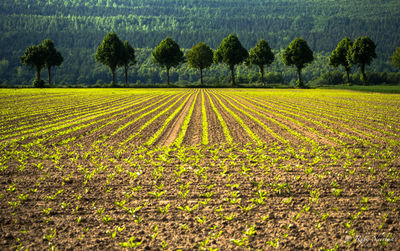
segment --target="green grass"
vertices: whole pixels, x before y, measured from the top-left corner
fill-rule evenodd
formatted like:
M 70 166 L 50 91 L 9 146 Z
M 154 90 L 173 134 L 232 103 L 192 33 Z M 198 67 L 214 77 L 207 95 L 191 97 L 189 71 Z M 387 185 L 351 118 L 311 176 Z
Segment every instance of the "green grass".
M 369 92 L 388 93 L 400 93 L 400 85 L 380 85 L 362 86 L 356 85 L 352 86 L 342 85 L 338 85 L 334 86 L 329 86 L 319 87 L 322 89 L 341 89 L 357 91 L 365 92 Z

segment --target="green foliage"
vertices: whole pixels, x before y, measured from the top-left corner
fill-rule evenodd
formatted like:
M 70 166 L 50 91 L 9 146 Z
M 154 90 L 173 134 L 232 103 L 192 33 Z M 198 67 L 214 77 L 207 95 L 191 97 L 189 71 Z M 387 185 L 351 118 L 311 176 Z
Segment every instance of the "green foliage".
M 303 68 L 314 60 L 313 53 L 313 52 L 309 47 L 307 43 L 304 39 L 300 38 L 295 38 L 290 44 L 284 51 L 282 55 L 282 59 L 284 64 L 288 66 L 296 66 L 298 74 L 297 86 L 299 87 L 303 87 L 303 83 L 301 77 L 301 71 Z
M 167 37 L 162 41 L 160 43 L 154 50 L 152 53 L 153 58 L 153 62 L 161 66 L 161 67 L 165 67 L 167 71 L 167 82 L 169 86 L 170 84 L 170 77 L 169 72 L 172 67 L 177 67 L 180 63 L 184 62 L 184 57 L 183 53 L 180 49 L 179 45 L 173 40 L 171 38 Z
M 341 40 L 338 44 L 336 48 L 332 53 L 329 58 L 329 64 L 335 67 L 336 68 L 340 65 L 344 67 L 347 75 L 347 83 L 350 83 L 349 73 L 351 69 L 352 63 L 351 65 L 351 61 L 347 60 L 347 57 L 351 50 L 353 45 L 353 43 L 350 38 L 346 37 L 345 38 Z
M 37 85 L 41 85 L 41 80 L 40 73 L 41 71 L 44 67 L 46 63 L 46 51 L 44 47 L 40 45 L 33 45 L 26 48 L 26 49 L 23 56 L 20 57 L 21 63 L 36 69 L 36 76 L 34 84 L 35 87 L 40 87 Z
M 122 64 L 120 59 L 124 58 L 124 45 L 117 35 L 113 32 L 114 33 L 108 33 L 104 38 L 101 44 L 97 49 L 96 56 L 95 55 L 96 60 L 105 65 L 109 67 L 112 73 L 112 85 L 116 84 L 115 83 L 115 72 L 116 68 Z
M 353 64 L 357 64 L 359 65 L 362 76 L 362 80 L 365 85 L 367 80 L 366 76 L 365 71 L 365 66 L 370 64 L 377 56 L 375 51 L 376 47 L 375 43 L 367 36 L 363 36 L 356 39 L 354 43 L 352 48 L 347 56 L 347 60 Z
M 43 41 L 41 45 L 45 48 L 46 53 L 45 62 L 45 66 L 47 67 L 48 71 L 48 83 L 50 86 L 51 82 L 51 67 L 56 66 L 60 66 L 64 60 L 60 52 L 56 50 L 53 40 L 47 39 Z
M 319 76 L 323 73 L 331 70 L 327 63 L 327 53 L 331 53 L 344 36 L 354 37 L 366 35 L 370 36 L 378 46 L 377 51 L 378 57 L 370 66 L 371 71 L 396 71 L 389 59 L 395 49 L 400 43 L 400 34 L 398 30 L 400 23 L 400 6 L 397 0 L 374 1 L 352 0 L 333 1 L 275 0 L 262 1 L 256 0 L 180 1 L 159 1 L 153 0 L 131 1 L 88 1 L 80 0 L 44 1 L 32 0 L 28 2 L 19 0 L 0 1 L 1 14 L 0 21 L 0 45 L 0 60 L 8 60 L 9 66 L 0 76 L 0 82 L 9 85 L 19 85 L 32 82 L 33 78 L 28 69 L 20 65 L 18 56 L 22 55 L 26 47 L 32 44 L 38 44 L 45 38 L 49 37 L 56 42 L 57 48 L 64 57 L 64 61 L 51 80 L 60 85 L 71 86 L 86 85 L 93 86 L 99 80 L 98 84 L 110 82 L 108 70 L 99 63 L 93 63 L 93 54 L 108 31 L 114 31 L 122 38 L 126 39 L 134 46 L 137 65 L 129 69 L 129 82 L 144 86 L 148 85 L 157 86 L 164 81 L 156 66 L 152 64 L 151 51 L 167 35 L 176 39 L 181 48 L 189 49 L 200 41 L 204 42 L 215 50 L 224 37 L 232 32 L 238 35 L 244 47 L 250 49 L 256 44 L 259 38 L 265 38 L 275 54 L 276 60 L 270 66 L 270 71 L 283 73 L 285 83 L 293 82 L 297 75 L 289 68 L 282 68 L 280 51 L 297 36 L 305 38 L 314 51 L 315 63 L 302 70 L 303 81 L 308 81 Z M 206 85 L 224 85 L 229 81 L 230 71 L 219 65 L 212 65 L 204 81 Z M 171 71 L 171 82 L 189 83 L 197 81 L 201 76 L 185 64 Z M 254 82 L 258 76 L 255 67 L 247 68 L 237 67 L 238 83 Z M 125 82 L 123 78 L 123 67 L 116 69 L 115 83 Z
M 196 68 L 200 70 L 201 78 L 201 85 L 203 85 L 203 69 L 209 68 L 212 65 L 213 61 L 213 52 L 211 48 L 207 45 L 205 43 L 199 42 L 197 45 L 193 46 L 191 50 L 187 53 L 186 58 L 188 63 L 191 67 Z
M 241 63 L 248 57 L 248 53 L 246 49 L 242 45 L 239 40 L 237 36 L 233 34 L 231 34 L 222 41 L 220 45 L 217 49 L 214 54 L 214 62 L 219 63 L 223 62 L 228 65 L 231 71 L 232 79 L 232 86 L 236 86 L 235 79 L 234 70 L 234 66 Z
M 128 83 L 128 72 L 129 68 L 137 63 L 136 59 L 135 58 L 135 52 L 134 48 L 130 45 L 128 41 L 123 42 L 124 52 L 122 59 L 121 57 L 121 61 L 120 65 L 124 67 L 125 76 L 125 80 L 126 86 Z
M 392 56 L 392 64 L 396 67 L 400 69 L 400 47 L 397 47 L 395 51 Z
M 274 61 L 275 57 L 268 43 L 268 42 L 263 39 L 261 39 L 256 45 L 255 47 L 251 49 L 249 53 L 249 57 L 247 59 L 247 63 L 250 64 L 258 66 L 262 80 L 263 85 L 265 85 L 264 76 L 264 67 L 265 65 L 269 65 Z
M 48 70 L 48 80 L 50 86 L 51 80 L 51 66 L 59 66 L 63 62 L 63 58 L 60 52 L 55 49 L 54 42 L 49 39 L 45 39 L 41 44 L 37 45 L 33 45 L 26 48 L 24 55 L 20 57 L 21 63 L 36 69 L 36 77 L 33 83 L 33 87 L 44 87 L 44 83 L 41 79 L 40 74 L 41 70 L 46 66 Z

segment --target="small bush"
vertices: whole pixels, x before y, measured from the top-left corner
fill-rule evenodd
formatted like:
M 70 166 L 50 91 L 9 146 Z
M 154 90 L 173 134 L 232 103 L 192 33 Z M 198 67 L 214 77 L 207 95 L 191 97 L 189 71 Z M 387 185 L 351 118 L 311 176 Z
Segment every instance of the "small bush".
M 35 79 L 33 82 L 33 86 L 37 88 L 44 88 L 45 86 L 45 82 L 42 80 Z

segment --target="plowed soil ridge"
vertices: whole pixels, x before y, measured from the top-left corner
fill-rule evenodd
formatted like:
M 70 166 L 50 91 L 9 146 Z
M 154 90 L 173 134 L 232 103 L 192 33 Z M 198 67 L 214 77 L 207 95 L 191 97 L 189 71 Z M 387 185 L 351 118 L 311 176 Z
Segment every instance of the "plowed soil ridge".
M 155 144 L 166 146 L 169 146 L 173 144 L 178 135 L 181 130 L 182 125 L 185 118 L 196 95 L 199 95 L 196 93 L 192 93 L 194 94 L 190 94 L 191 96 L 182 109 L 175 117 L 174 119 L 170 121 L 168 125 L 166 130 L 164 130 L 164 131 L 156 141 Z

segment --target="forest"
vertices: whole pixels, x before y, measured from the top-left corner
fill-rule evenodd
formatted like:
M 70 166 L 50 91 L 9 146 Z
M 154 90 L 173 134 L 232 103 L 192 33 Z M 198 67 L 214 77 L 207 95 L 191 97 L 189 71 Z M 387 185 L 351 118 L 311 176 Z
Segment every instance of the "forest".
M 400 3 L 396 0 L 343 0 L 339 1 L 317 0 L 173 0 L 84 0 L 4 0 L 0 4 L 0 85 L 30 85 L 34 77 L 34 70 L 22 65 L 19 58 L 28 46 L 39 43 L 47 38 L 52 39 L 64 58 L 63 65 L 55 68 L 53 80 L 55 84 L 73 86 L 80 85 L 97 86 L 109 83 L 111 79 L 109 70 L 95 60 L 96 50 L 107 33 L 116 32 L 122 40 L 127 40 L 135 48 L 137 64 L 130 69 L 129 82 L 134 84 L 151 85 L 166 82 L 165 71 L 153 63 L 151 53 L 156 45 L 168 35 L 178 43 L 185 53 L 199 42 L 204 42 L 215 50 L 224 38 L 232 33 L 236 34 L 245 48 L 249 50 L 261 39 L 267 40 L 275 55 L 275 61 L 266 70 L 266 81 L 270 83 L 282 83 L 293 84 L 296 80 L 296 70 L 284 65 L 281 58 L 282 51 L 296 36 L 305 39 L 314 53 L 314 62 L 303 70 L 304 81 L 333 83 L 339 82 L 343 72 L 328 65 L 328 58 L 340 40 L 347 36 L 353 39 L 360 36 L 369 36 L 376 44 L 377 57 L 367 69 L 370 82 L 376 82 L 386 76 L 385 82 L 395 82 L 399 80 L 398 69 L 392 66 L 391 56 L 400 43 L 400 35 L 398 31 L 400 24 Z M 221 63 L 213 66 L 204 73 L 206 84 L 228 83 L 230 76 L 229 69 Z M 171 71 L 171 81 L 183 84 L 199 81 L 199 73 L 185 64 Z M 260 81 L 257 68 L 240 65 L 236 70 L 239 83 L 251 83 Z M 117 82 L 124 82 L 124 73 L 120 69 L 116 74 Z M 358 70 L 355 66 L 352 71 L 352 78 L 358 79 Z

